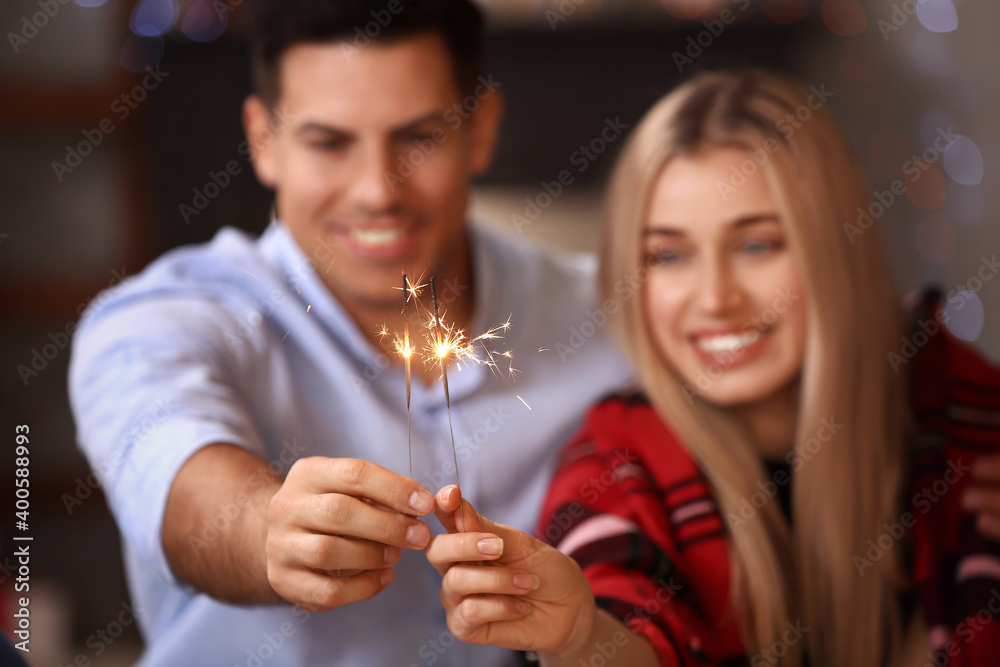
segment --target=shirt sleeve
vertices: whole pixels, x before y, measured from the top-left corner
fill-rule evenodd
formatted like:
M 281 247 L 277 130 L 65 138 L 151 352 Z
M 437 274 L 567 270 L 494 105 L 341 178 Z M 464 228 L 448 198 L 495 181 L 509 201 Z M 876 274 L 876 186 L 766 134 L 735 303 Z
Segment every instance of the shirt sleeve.
M 564 451 L 542 512 L 539 530 L 545 540 L 577 561 L 591 585 L 598 605 L 619 619 L 634 632 L 651 642 L 663 666 L 714 664 L 702 649 L 705 624 L 698 614 L 694 590 L 675 567 L 675 559 L 665 543 L 667 520 L 659 494 L 651 477 L 625 441 L 609 442 L 607 430 L 600 423 L 609 419 L 608 410 L 600 406 L 591 413 L 582 431 Z
M 133 552 L 169 583 L 182 586 L 171 571 L 162 548 L 161 536 L 163 513 L 170 486 L 177 472 L 192 454 L 208 444 L 223 442 L 263 455 L 264 449 L 246 405 L 232 377 L 237 360 L 225 341 L 231 315 L 215 303 L 194 299 L 159 299 L 120 306 L 93 318 L 74 338 L 69 379 L 70 398 L 77 426 L 77 440 L 100 482 L 122 535 Z

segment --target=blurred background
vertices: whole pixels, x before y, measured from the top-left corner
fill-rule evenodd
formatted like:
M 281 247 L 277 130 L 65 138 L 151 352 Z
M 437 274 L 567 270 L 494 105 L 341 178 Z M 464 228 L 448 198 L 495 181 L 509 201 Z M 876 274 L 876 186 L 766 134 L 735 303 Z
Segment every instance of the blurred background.
M 0 201 L 7 212 L 0 220 L 0 411 L 5 442 L 0 459 L 0 554 L 0 626 L 10 635 L 16 570 L 12 569 L 14 424 L 31 426 L 31 563 L 32 665 L 131 664 L 141 649 L 122 572 L 119 540 L 97 481 L 76 448 L 66 389 L 68 335 L 88 301 L 177 245 L 207 241 L 225 224 L 258 233 L 268 223 L 271 195 L 256 183 L 242 145 L 239 108 L 251 85 L 240 29 L 243 0 L 4 0 L 0 10 Z M 832 94 L 827 104 L 844 126 L 884 211 L 874 225 L 885 240 L 898 286 L 905 293 L 928 283 L 967 292 L 964 306 L 949 323 L 955 334 L 1000 360 L 1000 284 L 992 258 L 999 249 L 1000 159 L 1000 77 L 997 73 L 1000 3 L 966 0 L 484 0 L 491 21 L 486 69 L 505 95 L 507 108 L 496 166 L 476 187 L 473 214 L 503 229 L 575 250 L 596 248 L 600 191 L 621 142 L 597 143 L 582 172 L 579 150 L 599 138 L 608 118 L 632 126 L 652 103 L 691 72 L 709 68 L 757 65 L 789 72 L 808 85 Z M 564 168 L 574 172 L 574 182 L 556 198 L 539 197 Z M 906 180 L 905 195 L 892 194 L 891 183 Z

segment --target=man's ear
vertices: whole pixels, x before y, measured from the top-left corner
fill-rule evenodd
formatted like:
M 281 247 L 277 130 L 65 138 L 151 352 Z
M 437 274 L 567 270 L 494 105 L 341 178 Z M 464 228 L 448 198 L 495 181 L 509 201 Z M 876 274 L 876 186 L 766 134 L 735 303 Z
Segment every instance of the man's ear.
M 277 175 L 275 135 L 270 122 L 272 115 L 269 107 L 258 95 L 251 95 L 245 99 L 242 111 L 242 120 L 244 129 L 250 149 L 253 167 L 257 178 L 263 186 L 273 189 L 276 187 Z
M 498 139 L 500 123 L 503 115 L 503 99 L 498 89 L 494 88 L 481 99 L 479 107 L 470 118 L 470 138 L 471 144 L 470 165 L 473 176 L 479 176 L 487 172 L 492 164 Z

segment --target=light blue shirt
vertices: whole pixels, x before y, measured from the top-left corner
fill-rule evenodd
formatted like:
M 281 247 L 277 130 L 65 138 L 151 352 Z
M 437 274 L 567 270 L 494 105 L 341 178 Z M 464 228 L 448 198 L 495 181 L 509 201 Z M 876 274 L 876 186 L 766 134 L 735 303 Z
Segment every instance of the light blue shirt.
M 458 643 L 448 631 L 438 595 L 440 577 L 421 552 L 405 550 L 389 588 L 370 600 L 314 615 L 290 605 L 243 607 L 221 603 L 177 581 L 166 562 L 160 538 L 166 496 L 177 470 L 197 449 L 216 442 L 232 443 L 258 454 L 282 475 L 299 456 L 361 457 L 405 475 L 409 470 L 403 365 L 373 347 L 317 276 L 333 258 L 322 249 L 309 259 L 279 222 L 256 240 L 230 228 L 220 231 L 210 243 L 171 251 L 132 279 L 101 295 L 82 319 L 74 341 L 69 385 L 80 445 L 99 477 L 121 532 L 128 579 L 147 648 L 139 664 L 150 667 L 185 665 L 264 666 L 511 665 L 513 653 Z M 471 231 L 477 305 L 470 333 L 479 333 L 510 318 L 511 326 L 496 348 L 514 352 L 515 379 L 481 365 L 450 367 L 451 410 L 463 492 L 485 516 L 530 531 L 534 526 L 559 450 L 580 423 L 588 406 L 629 379 L 630 372 L 606 339 L 594 301 L 594 259 L 539 248 L 473 225 Z M 425 385 L 414 376 L 411 407 L 413 477 L 432 492 L 456 479 L 442 384 Z M 234 504 L 197 532 L 198 546 L 210 551 L 213 537 L 240 508 Z M 438 285 L 442 294 L 469 287 Z

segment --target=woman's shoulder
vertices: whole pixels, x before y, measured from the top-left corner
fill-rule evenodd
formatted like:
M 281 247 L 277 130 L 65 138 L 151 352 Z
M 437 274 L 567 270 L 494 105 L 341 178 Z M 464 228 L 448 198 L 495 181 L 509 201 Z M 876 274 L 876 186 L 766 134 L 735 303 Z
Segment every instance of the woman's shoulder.
M 657 486 L 669 485 L 674 478 L 696 474 L 696 466 L 690 454 L 679 437 L 660 416 L 647 395 L 640 387 L 633 385 L 601 398 L 589 411 L 583 425 L 561 454 L 558 465 L 559 470 L 595 464 L 603 468 L 608 467 L 609 462 L 620 468 L 619 475 L 628 470 L 623 464 L 636 467 L 655 478 Z

